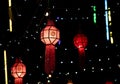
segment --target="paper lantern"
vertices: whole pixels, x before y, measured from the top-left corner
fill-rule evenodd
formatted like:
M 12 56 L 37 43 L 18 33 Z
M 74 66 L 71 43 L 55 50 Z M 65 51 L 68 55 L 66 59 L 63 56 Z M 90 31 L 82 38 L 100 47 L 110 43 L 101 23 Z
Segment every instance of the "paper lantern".
M 23 84 L 23 79 L 21 79 L 25 76 L 26 72 L 26 67 L 22 62 L 20 59 L 16 59 L 16 60 L 15 64 L 11 67 L 11 73 L 14 78 L 15 78 L 15 82 L 14 80 L 15 84 Z
M 46 27 L 41 31 L 40 36 L 41 41 L 45 44 L 46 44 L 45 57 L 45 72 L 48 74 L 50 74 L 54 71 L 55 67 L 55 44 L 59 41 L 60 37 L 60 32 L 59 31 L 55 26 L 53 21 L 52 20 L 48 20 L 47 23 Z
M 78 34 L 74 37 L 73 41 L 74 39 L 74 44 L 76 48 L 77 46 L 79 54 L 80 62 L 81 68 L 84 64 L 85 60 L 85 47 L 87 46 L 88 42 L 88 41 L 87 37 L 83 34 Z

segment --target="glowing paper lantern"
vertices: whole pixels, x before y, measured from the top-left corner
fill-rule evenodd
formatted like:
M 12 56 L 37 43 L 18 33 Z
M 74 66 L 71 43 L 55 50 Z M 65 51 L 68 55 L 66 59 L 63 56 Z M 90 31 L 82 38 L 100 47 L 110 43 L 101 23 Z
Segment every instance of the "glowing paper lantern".
M 80 59 L 80 63 L 81 67 L 84 65 L 85 57 L 85 47 L 87 46 L 88 42 L 88 41 L 87 37 L 83 34 L 77 34 L 74 38 L 74 44 L 76 48 L 77 46 L 78 50 Z
M 45 57 L 45 72 L 48 74 L 52 73 L 54 71 L 55 67 L 55 46 L 54 46 L 59 40 L 60 36 L 60 32 L 59 31 L 55 26 L 53 21 L 52 20 L 48 20 L 46 27 L 41 31 L 40 38 L 43 43 L 46 44 Z
M 21 79 L 25 76 L 26 72 L 26 67 L 22 62 L 20 59 L 16 59 L 16 63 L 11 67 L 11 73 L 14 78 L 15 78 L 15 82 L 14 80 L 15 84 L 23 84 L 23 79 Z

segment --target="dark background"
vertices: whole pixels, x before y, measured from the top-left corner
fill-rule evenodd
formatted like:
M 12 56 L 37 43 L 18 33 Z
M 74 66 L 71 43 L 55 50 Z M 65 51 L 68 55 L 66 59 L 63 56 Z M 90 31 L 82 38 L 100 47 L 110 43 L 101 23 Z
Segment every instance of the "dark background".
M 40 81 L 43 82 L 39 84 L 46 84 L 47 79 L 47 75 L 44 71 L 44 58 L 45 46 L 40 40 L 40 32 L 45 26 L 47 19 L 44 15 L 46 11 L 50 8 L 51 15 L 49 16 L 55 21 L 55 25 L 60 31 L 60 44 L 58 43 L 55 45 L 57 49 L 56 50 L 56 68 L 51 79 L 52 84 L 66 84 L 68 79 L 72 79 L 74 84 L 85 84 L 88 82 L 91 84 L 105 84 L 106 81 L 111 81 L 115 84 L 119 84 L 120 80 L 120 43 L 119 18 L 120 0 L 108 0 L 108 6 L 111 10 L 112 26 L 108 28 L 113 32 L 114 44 L 110 44 L 110 42 L 106 40 L 105 22 L 105 18 L 104 13 L 105 13 L 104 6 L 104 0 L 71 0 L 67 1 L 63 0 L 48 0 L 50 1 L 44 0 L 12 0 L 13 27 L 13 32 L 9 32 L 9 23 L 8 0 L 0 0 L 0 65 L 1 63 L 0 70 L 0 84 L 4 84 L 4 58 L 3 51 L 6 50 L 7 52 L 8 75 L 9 84 L 13 84 L 14 79 L 11 75 L 11 71 L 10 70 L 11 66 L 15 63 L 15 58 L 20 57 L 23 61 L 26 66 L 27 70 L 26 74 L 24 78 L 24 84 L 36 84 Z M 78 61 L 78 52 L 77 48 L 73 45 L 73 38 L 76 34 L 81 32 L 84 33 L 88 38 L 88 44 L 85 52 L 86 54 L 85 71 L 80 69 Z M 92 6 L 96 5 L 97 22 L 95 25 L 93 22 L 93 11 Z

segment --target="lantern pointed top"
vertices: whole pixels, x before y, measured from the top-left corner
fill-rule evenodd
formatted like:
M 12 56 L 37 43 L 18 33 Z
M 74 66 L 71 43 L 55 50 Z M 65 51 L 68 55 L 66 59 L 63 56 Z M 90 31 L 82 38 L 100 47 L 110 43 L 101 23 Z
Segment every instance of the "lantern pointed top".
M 53 20 L 49 19 L 47 21 L 47 26 L 54 26 L 55 25 Z

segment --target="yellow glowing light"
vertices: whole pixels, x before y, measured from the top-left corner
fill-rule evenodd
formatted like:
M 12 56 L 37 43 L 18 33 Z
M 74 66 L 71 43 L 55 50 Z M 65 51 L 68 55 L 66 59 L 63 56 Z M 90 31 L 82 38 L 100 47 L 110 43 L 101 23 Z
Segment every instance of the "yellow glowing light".
M 6 50 L 4 50 L 4 63 L 5 75 L 5 84 L 8 84 L 8 79 L 7 66 L 7 59 Z
M 110 22 L 109 25 L 110 26 L 113 24 Z
M 111 12 L 109 7 L 108 9 L 108 16 L 109 26 L 113 25 L 112 24 L 111 19 Z
M 114 42 L 113 37 L 110 37 L 111 44 L 115 43 Z
M 8 0 L 9 9 L 8 7 L 9 11 L 9 29 L 11 33 L 12 31 L 12 12 L 11 8 L 12 4 L 11 0 Z
M 10 18 L 9 21 L 10 32 L 12 32 L 12 20 Z
M 111 20 L 111 11 L 109 9 L 108 14 L 109 18 L 108 16 L 109 20 L 110 22 Z
M 13 6 L 12 5 L 11 0 L 9 0 L 8 3 L 9 3 L 9 7 Z
M 112 31 L 110 31 L 110 36 L 112 36 Z
M 112 31 L 110 31 L 110 41 L 112 45 L 114 42 L 112 35 Z

